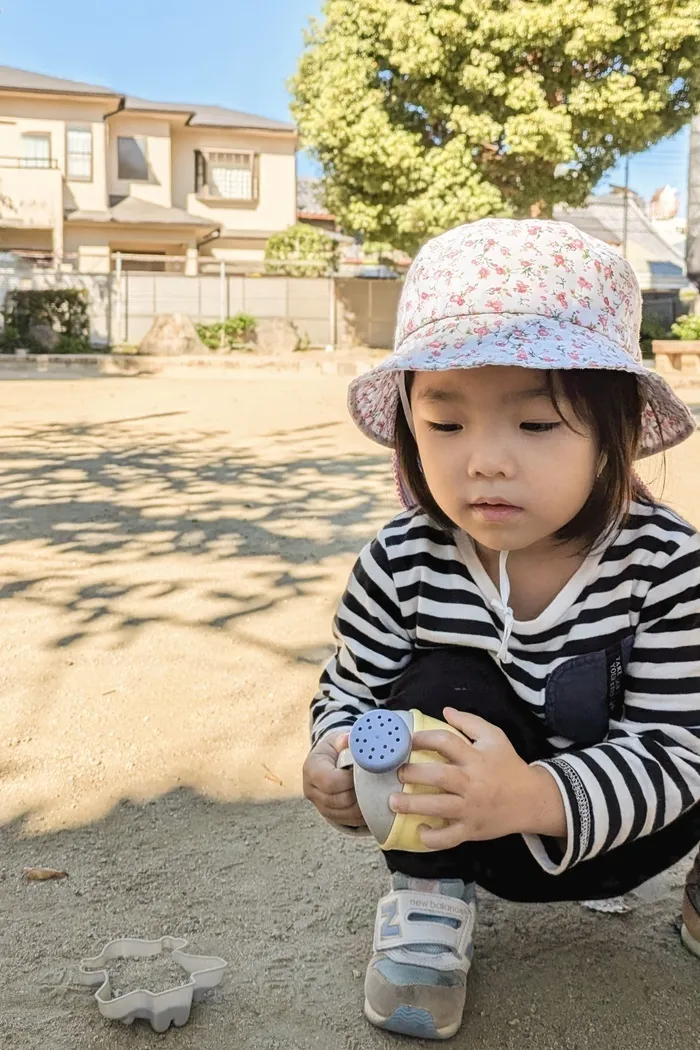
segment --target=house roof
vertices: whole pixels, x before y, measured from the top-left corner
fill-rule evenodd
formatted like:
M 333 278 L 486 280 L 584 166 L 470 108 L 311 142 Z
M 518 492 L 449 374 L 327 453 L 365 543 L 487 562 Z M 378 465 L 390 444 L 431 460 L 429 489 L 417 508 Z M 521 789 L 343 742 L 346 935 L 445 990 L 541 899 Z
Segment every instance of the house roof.
M 71 223 L 107 223 L 185 226 L 214 229 L 220 225 L 203 217 L 193 215 L 182 209 L 162 206 L 131 197 L 125 197 L 104 211 L 95 211 L 77 210 L 67 213 L 66 220 Z
M 0 90 L 25 91 L 110 97 L 119 98 L 120 93 L 106 87 L 49 76 L 6 66 L 0 66 Z
M 186 122 L 189 127 L 224 127 L 293 132 L 296 130 L 293 124 L 274 120 L 218 106 L 189 103 L 162 102 L 127 96 L 124 100 L 123 109 L 129 111 L 179 113 L 188 117 Z
M 194 103 L 179 103 L 148 100 L 126 95 L 105 87 L 53 77 L 0 65 L 0 90 L 37 92 L 113 98 L 119 110 L 182 114 L 188 126 L 203 127 L 243 128 L 291 133 L 296 131 L 294 124 L 274 120 L 217 106 Z
M 570 222 L 587 235 L 595 237 L 609 244 L 619 244 L 620 242 L 612 230 L 606 226 L 594 215 L 589 213 L 584 209 L 564 209 L 555 208 L 554 217 L 559 220 Z

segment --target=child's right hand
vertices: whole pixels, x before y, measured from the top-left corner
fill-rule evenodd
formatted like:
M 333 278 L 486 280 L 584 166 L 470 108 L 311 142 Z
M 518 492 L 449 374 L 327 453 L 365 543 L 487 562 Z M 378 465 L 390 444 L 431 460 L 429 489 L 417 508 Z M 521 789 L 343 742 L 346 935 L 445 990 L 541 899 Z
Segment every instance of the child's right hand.
M 355 794 L 353 774 L 350 769 L 337 769 L 338 755 L 348 746 L 349 733 L 342 732 L 325 735 L 309 753 L 303 767 L 303 784 L 305 797 L 312 802 L 323 817 L 340 825 L 360 827 L 365 825 Z

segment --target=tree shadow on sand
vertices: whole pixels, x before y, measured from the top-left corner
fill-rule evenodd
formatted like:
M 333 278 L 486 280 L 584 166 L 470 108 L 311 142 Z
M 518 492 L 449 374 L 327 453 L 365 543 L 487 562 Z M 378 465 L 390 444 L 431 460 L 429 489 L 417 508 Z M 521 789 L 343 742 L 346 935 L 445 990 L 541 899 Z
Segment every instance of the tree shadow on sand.
M 220 613 L 199 625 L 225 628 L 238 618 L 272 608 L 282 598 L 305 594 L 329 577 L 323 560 L 356 552 L 381 522 L 397 511 L 386 454 L 342 453 L 330 424 L 277 432 L 233 448 L 227 432 L 163 432 L 143 418 L 82 425 L 18 426 L 0 433 L 0 547 L 10 556 L 16 544 L 30 544 L 37 554 L 32 571 L 6 571 L 0 589 L 0 602 L 22 597 L 70 614 L 76 629 L 62 634 L 55 644 L 66 649 L 102 622 L 113 632 L 129 634 L 149 622 L 190 624 L 172 612 L 172 600 L 191 587 L 200 567 L 221 563 L 221 586 L 208 592 L 221 606 Z M 161 579 L 157 564 L 177 555 L 188 555 L 188 572 L 179 579 Z M 131 599 L 148 601 L 148 616 L 129 615 L 119 611 Z M 237 585 L 246 558 L 265 559 L 254 571 L 247 567 L 247 584 L 242 593 Z M 130 566 L 149 579 L 129 579 Z M 71 565 L 89 570 L 89 581 Z

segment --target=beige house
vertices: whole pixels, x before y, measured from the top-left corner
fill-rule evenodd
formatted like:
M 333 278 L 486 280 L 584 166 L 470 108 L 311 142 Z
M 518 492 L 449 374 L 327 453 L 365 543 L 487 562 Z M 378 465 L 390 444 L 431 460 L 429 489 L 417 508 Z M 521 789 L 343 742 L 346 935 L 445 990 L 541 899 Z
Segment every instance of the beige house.
M 144 256 L 142 268 L 168 269 L 167 256 L 185 256 L 187 273 L 224 259 L 231 268 L 248 269 L 261 263 L 268 237 L 296 222 L 296 131 L 293 125 L 213 106 L 155 102 L 126 96 L 103 87 L 64 80 L 0 66 L 0 251 L 13 251 L 88 272 L 105 272 L 114 266 L 115 252 L 132 256 L 125 264 L 139 269 L 139 256 Z

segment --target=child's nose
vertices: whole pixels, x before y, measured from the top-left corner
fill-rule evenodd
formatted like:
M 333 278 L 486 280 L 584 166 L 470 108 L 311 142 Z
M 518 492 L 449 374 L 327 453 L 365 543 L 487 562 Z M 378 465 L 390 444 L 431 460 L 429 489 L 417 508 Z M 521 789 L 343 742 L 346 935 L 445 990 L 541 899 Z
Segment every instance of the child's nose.
M 505 478 L 512 477 L 514 470 L 514 461 L 506 443 L 500 440 L 497 435 L 492 432 L 476 440 L 471 446 L 468 462 L 468 472 L 470 477 L 476 478 L 480 477 L 489 478 L 501 477 Z

